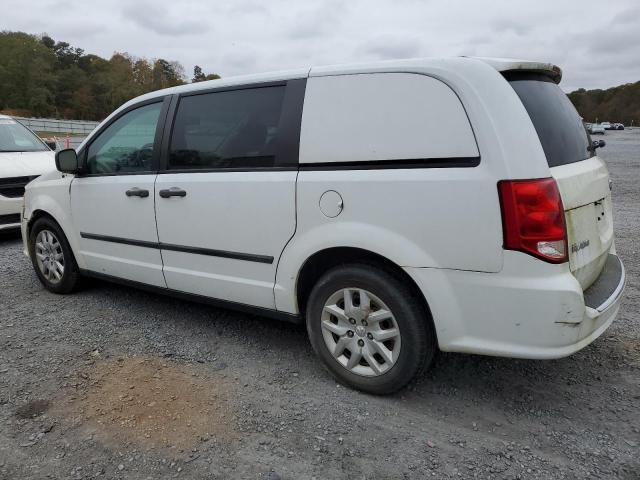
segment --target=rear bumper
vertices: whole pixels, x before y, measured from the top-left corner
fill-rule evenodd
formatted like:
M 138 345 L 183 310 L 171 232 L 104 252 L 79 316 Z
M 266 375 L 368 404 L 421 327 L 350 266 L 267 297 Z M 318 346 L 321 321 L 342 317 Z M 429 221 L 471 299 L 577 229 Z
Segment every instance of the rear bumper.
M 584 291 L 584 300 L 586 306 L 599 312 L 603 312 L 608 310 L 609 306 L 617 300 L 621 294 L 625 284 L 626 276 L 623 264 L 617 255 L 609 254 L 602 270 L 599 276 L 596 280 L 588 289 Z
M 499 273 L 469 272 L 439 269 L 409 268 L 405 269 L 423 291 L 431 309 L 441 350 L 519 358 L 548 359 L 565 357 L 585 347 L 601 335 L 611 324 L 617 315 L 625 282 L 625 271 L 617 256 L 610 260 L 620 262 L 619 275 L 612 289 L 611 279 L 606 283 L 610 293 L 593 307 L 585 304 L 585 294 L 589 301 L 589 289 L 584 292 L 566 264 L 562 265 L 547 264 L 521 253 L 505 251 L 504 269 Z

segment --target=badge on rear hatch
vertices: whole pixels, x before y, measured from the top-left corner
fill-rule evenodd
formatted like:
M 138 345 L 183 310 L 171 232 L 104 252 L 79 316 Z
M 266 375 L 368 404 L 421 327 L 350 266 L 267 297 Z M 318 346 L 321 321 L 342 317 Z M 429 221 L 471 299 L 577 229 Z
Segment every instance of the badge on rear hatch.
M 579 243 L 575 243 L 571 245 L 571 253 L 575 253 L 589 246 L 590 242 L 589 240 L 584 240 Z

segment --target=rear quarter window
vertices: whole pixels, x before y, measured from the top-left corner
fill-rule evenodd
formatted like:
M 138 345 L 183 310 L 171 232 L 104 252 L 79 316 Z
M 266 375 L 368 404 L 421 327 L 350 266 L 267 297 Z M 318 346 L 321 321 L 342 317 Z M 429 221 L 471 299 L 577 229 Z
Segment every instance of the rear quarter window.
M 567 96 L 555 82 L 543 75 L 539 75 L 519 73 L 506 73 L 505 77 L 520 98 L 532 121 L 546 156 L 549 167 L 554 167 L 582 161 L 593 155 L 588 148 L 590 144 L 590 138 L 578 113 Z
M 460 164 L 477 165 L 479 154 L 474 134 L 465 111 L 460 100 L 450 87 L 437 79 L 424 75 L 408 73 L 375 73 L 313 77 L 308 80 L 303 113 L 300 146 L 300 164 L 344 164 L 385 162 L 392 166 L 405 164 L 409 161 L 433 163 L 437 162 L 442 166 L 456 166 Z

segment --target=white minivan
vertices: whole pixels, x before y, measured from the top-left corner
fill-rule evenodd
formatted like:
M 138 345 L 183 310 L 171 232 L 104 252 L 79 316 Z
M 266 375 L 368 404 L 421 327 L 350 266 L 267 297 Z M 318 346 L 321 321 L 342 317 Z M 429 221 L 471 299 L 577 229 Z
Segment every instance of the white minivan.
M 597 151 L 605 142 L 592 142 L 578 114 L 560 88 L 561 69 L 548 63 L 480 58 L 450 58 L 325 67 L 204 82 L 157 91 L 131 100 L 108 117 L 78 149 L 57 152 L 58 171 L 41 177 L 27 187 L 22 231 L 25 248 L 44 287 L 59 294 L 72 292 L 83 277 L 93 277 L 306 324 L 312 347 L 330 372 L 342 382 L 363 391 L 382 394 L 398 390 L 431 363 L 437 350 L 536 359 L 562 358 L 586 346 L 609 328 L 618 311 L 626 274 L 615 250 L 609 174 Z

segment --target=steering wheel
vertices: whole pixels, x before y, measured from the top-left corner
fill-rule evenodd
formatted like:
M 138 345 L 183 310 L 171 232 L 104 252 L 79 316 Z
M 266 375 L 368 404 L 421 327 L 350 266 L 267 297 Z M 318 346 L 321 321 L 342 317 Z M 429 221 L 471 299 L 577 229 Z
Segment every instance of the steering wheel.
M 131 155 L 124 157 L 122 161 L 120 162 L 120 166 L 135 167 L 145 167 L 145 160 L 151 157 L 153 147 L 153 143 L 147 143 L 138 149 L 134 151 Z M 147 158 L 144 157 L 148 154 Z

